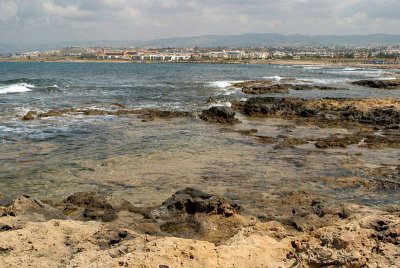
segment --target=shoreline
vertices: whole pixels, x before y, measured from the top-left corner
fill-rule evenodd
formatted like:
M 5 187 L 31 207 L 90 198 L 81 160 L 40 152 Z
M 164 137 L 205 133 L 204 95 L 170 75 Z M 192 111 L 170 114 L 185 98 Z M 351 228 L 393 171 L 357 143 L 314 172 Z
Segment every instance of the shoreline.
M 48 63 L 51 62 L 74 63 L 165 63 L 188 64 L 256 64 L 279 65 L 307 65 L 314 66 L 312 65 L 323 66 L 348 66 L 369 67 L 385 69 L 400 69 L 400 64 L 369 64 L 362 61 L 366 60 L 333 59 L 316 59 L 288 60 L 284 59 L 264 60 L 242 60 L 222 61 L 218 60 L 204 61 L 146 61 L 124 60 L 104 60 L 76 59 L 38 59 L 32 60 L 24 59 L 20 59 L 0 58 L 0 62 L 44 62 Z
M 399 148 L 400 98 L 370 98 L 310 99 L 255 96 L 263 91 L 287 91 L 289 87 L 298 90 L 348 90 L 343 88 L 306 85 L 290 85 L 290 79 L 278 81 L 250 81 L 235 84 L 254 97 L 238 101 L 231 97 L 232 108 L 217 106 L 218 102 L 207 90 L 205 102 L 213 106 L 195 114 L 189 111 L 135 110 L 108 98 L 106 110 L 94 109 L 90 102 L 84 103 L 88 108 L 52 110 L 43 106 L 18 118 L 18 124 L 37 125 L 36 121 L 45 123 L 46 129 L 62 118 L 69 121 L 72 117 L 91 116 L 96 129 L 85 124 L 85 133 L 95 136 L 84 143 L 73 143 L 63 132 L 60 138 L 66 142 L 62 148 L 59 142 L 37 141 L 26 143 L 3 145 L 3 159 L 15 158 L 22 173 L 13 173 L 24 179 L 19 185 L 10 175 L 17 196 L 0 189 L 0 267 L 94 267 L 254 267 L 398 267 L 400 263 L 400 201 L 396 197 L 400 188 Z M 136 151 L 139 146 L 128 143 L 133 140 L 154 144 L 156 151 Z M 78 149 L 87 145 L 100 153 L 110 150 L 107 154 L 91 158 Z M 388 82 L 364 80 L 362 86 L 399 87 Z M 117 124 L 102 124 L 109 115 L 127 117 Z M 43 191 L 42 197 L 26 190 L 29 186 Z M 28 160 L 34 169 L 23 169 Z M 106 132 L 105 136 L 97 136 L 97 132 Z M 73 156 L 63 149 L 68 146 Z M 111 146 L 96 147 L 99 143 Z

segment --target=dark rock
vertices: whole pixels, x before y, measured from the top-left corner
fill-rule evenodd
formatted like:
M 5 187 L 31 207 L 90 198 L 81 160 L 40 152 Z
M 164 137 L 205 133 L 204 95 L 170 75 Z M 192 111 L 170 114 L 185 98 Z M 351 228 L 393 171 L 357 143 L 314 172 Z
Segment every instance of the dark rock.
M 126 107 L 126 106 L 120 103 L 115 102 L 111 104 L 119 107 L 123 109 L 127 108 Z
M 218 244 L 235 235 L 244 223 L 237 214 L 240 208 L 238 205 L 223 198 L 214 195 L 208 194 L 192 188 L 187 188 L 177 192 L 168 199 L 158 208 L 154 209 L 151 213 L 152 217 L 159 227 L 162 233 L 179 237 L 203 240 Z
M 84 192 L 79 192 L 70 196 L 56 206 L 67 214 L 71 216 L 71 212 L 79 211 L 79 208 L 83 208 L 82 214 L 78 215 L 81 219 L 86 220 L 100 220 L 106 222 L 112 221 L 116 219 L 116 214 L 120 211 L 126 211 L 137 212 L 137 209 L 129 202 L 123 199 L 117 198 L 107 194 L 101 194 L 93 192 L 86 193 Z
M 89 116 L 93 116 L 106 115 L 111 114 L 107 111 L 103 110 L 86 110 L 82 112 L 84 113 L 82 114 Z
M 320 124 L 325 124 L 329 125 L 334 123 L 342 125 L 346 122 L 351 123 L 358 122 L 364 124 L 382 126 L 387 126 L 391 128 L 400 124 L 400 110 L 397 108 L 400 104 L 398 100 L 394 99 L 376 99 L 358 99 L 336 98 L 312 99 L 290 98 L 258 97 L 250 99 L 243 103 L 235 103 L 234 107 L 246 115 L 263 117 L 274 116 L 292 119 L 297 117 L 301 117 L 313 122 Z M 369 106 L 370 108 L 366 110 L 358 110 L 354 105 L 360 102 L 360 106 Z
M 245 129 L 243 130 L 236 130 L 235 132 L 239 133 L 243 135 L 251 135 L 258 132 L 258 130 L 256 129 Z
M 397 80 L 363 80 L 352 82 L 353 85 L 368 87 L 382 89 L 395 89 L 400 88 L 400 79 L 395 79 Z
M 231 108 L 219 106 L 214 106 L 209 109 L 202 112 L 199 117 L 203 120 L 208 122 L 212 122 L 229 124 L 233 124 L 240 123 L 240 121 L 234 117 L 235 113 Z
M 273 81 L 269 80 L 258 80 L 254 81 L 250 81 L 240 82 L 232 84 L 232 87 L 241 88 L 247 87 L 260 86 L 270 85 L 273 84 Z
M 203 213 L 211 215 L 221 215 L 227 217 L 229 217 L 237 213 L 240 207 L 238 205 L 220 197 L 205 193 L 193 188 L 184 188 L 186 189 L 177 192 L 170 198 L 163 202 L 161 209 L 169 213 L 176 214 L 188 214 L 192 215 L 198 213 Z
M 69 113 L 73 111 L 72 109 L 62 109 L 60 110 L 51 110 L 48 112 L 39 114 L 38 117 L 48 117 L 61 116 L 67 113 Z
M 267 136 L 256 136 L 256 137 L 260 143 L 267 144 L 269 144 L 274 143 L 278 141 L 278 138 L 275 138 Z
M 288 93 L 290 88 L 293 86 L 289 84 L 273 84 L 275 85 L 265 86 L 247 86 L 242 88 L 242 92 L 248 94 L 260 94 L 279 93 Z
M 295 90 L 311 90 L 315 89 L 315 87 L 311 85 L 297 85 L 292 88 Z
M 9 206 L 12 202 L 12 198 L 9 197 L 0 192 L 0 206 L 5 207 Z
M 347 88 L 340 88 L 325 86 L 314 86 L 316 89 L 321 90 L 350 90 Z
M 193 114 L 189 112 L 181 111 L 168 111 L 150 110 L 146 110 L 138 117 L 145 120 L 152 120 L 156 118 L 168 119 L 169 118 L 188 117 L 194 116 L 193 115 Z
M 321 149 L 334 148 L 344 148 L 352 144 L 358 144 L 362 139 L 362 137 L 356 135 L 352 136 L 339 137 L 335 135 L 334 136 L 330 136 L 332 137 L 318 139 L 318 140 L 315 145 L 316 147 Z
M 398 133 L 383 133 L 383 135 L 377 135 L 369 134 L 371 135 L 366 135 L 364 141 L 365 144 L 363 146 L 371 149 L 390 148 L 400 148 L 400 134 Z
M 217 99 L 210 97 L 206 100 L 206 103 L 218 103 L 221 102 Z
M 35 119 L 35 117 L 33 116 L 37 115 L 37 112 L 35 111 L 29 111 L 26 115 L 22 117 L 22 121 L 23 120 L 27 121 Z
M 93 237 L 92 237 L 90 242 L 94 244 L 99 246 L 102 250 L 110 248 L 113 246 L 117 245 L 123 241 L 131 238 L 129 234 L 126 230 L 120 229 L 103 229 L 93 234 Z
M 258 132 L 258 130 L 256 129 L 247 129 L 239 130 L 231 128 L 225 127 L 227 128 L 222 128 L 221 127 L 220 132 L 233 132 L 238 133 L 244 135 L 253 135 L 253 134 Z
M 304 144 L 307 144 L 307 142 L 301 139 L 295 138 L 285 138 L 281 144 L 279 144 L 279 147 L 287 146 L 291 147 Z

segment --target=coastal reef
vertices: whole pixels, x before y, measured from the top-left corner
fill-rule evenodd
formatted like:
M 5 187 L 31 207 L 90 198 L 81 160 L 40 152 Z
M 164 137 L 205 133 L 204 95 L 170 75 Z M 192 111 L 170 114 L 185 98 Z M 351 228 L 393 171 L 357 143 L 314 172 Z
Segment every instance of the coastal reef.
M 352 82 L 353 85 L 368 87 L 372 88 L 390 90 L 391 89 L 400 89 L 400 78 L 396 78 L 398 79 L 388 80 L 361 80 Z
M 233 83 L 231 87 L 234 88 L 240 88 L 243 93 L 248 94 L 255 95 L 277 93 L 289 93 L 289 89 L 300 91 L 303 90 L 349 90 L 346 88 L 341 88 L 326 86 L 312 84 L 308 81 L 299 80 L 286 78 L 279 81 L 263 80 L 248 81 L 244 82 Z M 297 82 L 297 84 L 290 84 L 287 82 Z
M 112 195 L 89 192 L 76 193 L 59 202 L 34 199 L 28 196 L 8 197 L 0 194 L 0 266 L 5 267 L 56 267 L 87 267 L 91 266 L 118 267 L 263 267 L 360 267 L 397 267 L 400 263 L 400 212 L 392 209 L 380 210 L 349 203 L 343 203 L 303 191 L 295 191 L 270 201 L 270 211 L 266 210 L 264 215 L 256 214 L 242 208 L 230 200 L 191 188 L 186 188 L 175 193 L 158 207 L 135 207 L 130 202 Z
M 233 108 L 248 116 L 265 117 L 279 117 L 291 119 L 301 119 L 321 125 L 343 125 L 347 123 L 358 123 L 388 128 L 394 127 L 400 123 L 400 100 L 393 98 L 372 99 L 350 98 L 335 98 L 313 99 L 289 98 L 258 97 L 239 102 L 233 102 Z

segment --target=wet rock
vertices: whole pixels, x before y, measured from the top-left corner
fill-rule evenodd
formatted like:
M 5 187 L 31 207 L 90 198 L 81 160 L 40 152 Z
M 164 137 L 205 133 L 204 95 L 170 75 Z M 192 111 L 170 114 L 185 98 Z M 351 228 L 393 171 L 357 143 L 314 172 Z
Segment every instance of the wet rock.
M 251 135 L 258 132 L 258 130 L 256 129 L 245 129 L 243 130 L 236 130 L 236 132 L 241 134 L 244 135 Z
M 120 103 L 114 102 L 111 104 L 114 105 L 123 109 L 127 108 L 126 107 L 126 106 Z
M 157 223 L 163 233 L 179 237 L 204 240 L 212 242 L 217 244 L 222 242 L 236 234 L 241 226 L 247 221 L 236 213 L 241 209 L 238 205 L 223 198 L 202 192 L 192 188 L 187 188 L 177 192 L 164 202 L 159 208 L 155 209 L 151 212 L 152 217 Z
M 353 82 L 351 83 L 354 85 L 368 87 L 380 89 L 396 89 L 400 88 L 400 79 L 397 79 L 393 80 L 361 80 Z
M 218 103 L 221 102 L 217 99 L 210 97 L 204 102 L 209 103 Z
M 242 88 L 242 92 L 247 94 L 251 94 L 255 95 L 260 94 L 279 93 L 289 93 L 289 88 L 293 87 L 289 84 L 273 84 L 275 85 L 265 86 L 247 86 Z
M 394 98 L 374 99 L 352 99 L 340 98 L 334 99 L 330 98 L 318 99 L 285 98 L 263 97 L 256 97 L 248 100 L 240 105 L 236 103 L 234 107 L 245 114 L 251 116 L 267 117 L 272 116 L 290 119 L 301 117 L 313 123 L 330 125 L 335 124 L 343 125 L 347 122 L 356 122 L 369 125 L 384 126 L 392 126 L 400 124 L 400 101 Z
M 27 121 L 35 119 L 35 117 L 38 113 L 35 111 L 29 111 L 26 115 L 22 117 L 22 120 Z
M 51 110 L 45 113 L 42 113 L 37 116 L 41 118 L 45 117 L 49 117 L 62 116 L 66 114 L 67 113 L 73 112 L 73 110 L 71 109 L 63 109 L 59 110 Z
M 309 192 L 303 191 L 293 191 L 288 194 L 281 199 L 282 204 L 290 205 L 294 205 L 301 204 L 311 206 L 313 202 L 313 201 L 316 197 L 315 195 Z
M 369 135 L 364 139 L 365 144 L 364 146 L 371 149 L 390 148 L 400 148 L 400 133 L 386 133 L 383 135 Z
M 146 110 L 138 117 L 145 120 L 152 120 L 156 118 L 167 119 L 171 118 L 186 117 L 191 117 L 194 115 L 190 112 L 180 111 L 168 111 L 150 110 Z
M 231 128 L 223 128 L 219 130 L 222 132 L 233 132 L 238 133 L 244 135 L 253 135 L 253 134 L 258 132 L 258 130 L 256 129 L 247 129 L 239 130 Z
M 12 200 L 13 199 L 9 197 L 0 192 L 0 206 L 5 207 L 9 206 L 11 204 Z
M 282 143 L 277 146 L 281 147 L 288 146 L 290 147 L 293 147 L 298 145 L 307 144 L 307 141 L 301 139 L 295 138 L 285 138 L 282 142 Z
M 314 86 L 316 89 L 321 90 L 350 90 L 347 88 L 341 88 L 326 86 Z
M 237 213 L 240 208 L 238 205 L 223 198 L 202 192 L 196 189 L 192 188 L 186 188 L 182 190 L 177 192 L 170 198 L 163 202 L 162 206 L 157 211 L 162 213 L 175 214 L 187 214 L 192 215 L 198 213 L 203 213 L 211 215 L 221 215 L 225 217 L 229 217 Z
M 84 193 L 86 192 L 78 192 L 68 197 L 56 206 L 66 214 L 72 217 L 83 220 L 97 220 L 107 222 L 114 221 L 117 217 L 117 213 L 122 210 L 136 212 L 136 208 L 130 203 L 123 199 L 117 198 L 107 194 L 101 194 L 94 192 Z
M 259 142 L 265 144 L 269 144 L 277 142 L 280 139 L 276 138 L 275 138 L 267 136 L 256 136 L 256 137 L 258 141 Z
M 339 88 L 326 86 L 312 85 L 296 85 L 292 87 L 294 88 L 292 89 L 296 90 L 300 90 L 298 91 L 305 90 L 349 90 L 346 88 Z
M 228 124 L 233 124 L 240 123 L 240 121 L 234 117 L 235 113 L 231 108 L 219 106 L 214 106 L 209 109 L 202 112 L 199 117 L 203 120 L 207 122 L 212 122 Z
M 349 145 L 354 144 L 358 144 L 362 139 L 362 137 L 358 136 L 348 136 L 342 137 L 335 135 L 334 136 L 330 136 L 332 137 L 318 139 L 316 143 L 315 144 L 316 147 L 321 149 L 334 148 L 345 148 Z
M 91 116 L 109 115 L 110 113 L 109 111 L 101 110 L 84 110 L 83 113 L 84 115 Z
M 273 84 L 273 81 L 269 80 L 257 80 L 253 81 L 250 81 L 240 82 L 232 84 L 232 87 L 240 88 L 249 87 L 260 86 L 264 86 Z
M 292 87 L 294 88 L 292 89 L 299 91 L 307 90 L 311 90 L 315 89 L 315 87 L 311 85 L 297 85 Z

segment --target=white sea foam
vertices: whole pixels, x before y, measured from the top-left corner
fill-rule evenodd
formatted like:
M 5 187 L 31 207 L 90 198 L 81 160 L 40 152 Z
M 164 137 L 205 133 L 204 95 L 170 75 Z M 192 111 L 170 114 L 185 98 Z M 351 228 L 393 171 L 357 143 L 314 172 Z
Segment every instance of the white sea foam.
M 217 106 L 230 107 L 232 106 L 231 102 L 221 102 L 219 103 L 215 103 L 211 105 L 208 106 L 210 107 Z
M 370 77 L 379 77 L 385 72 L 381 70 L 368 70 L 364 69 L 348 68 L 349 69 L 344 68 L 346 69 L 335 70 L 331 70 L 326 73 L 344 75 L 354 75 Z
M 15 93 L 31 91 L 35 86 L 30 84 L 24 83 L 18 83 L 16 84 L 8 85 L 4 86 L 0 86 L 0 94 L 11 93 Z
M 323 68 L 323 66 L 316 66 L 310 65 L 312 66 L 303 66 L 303 69 L 308 70 L 318 70 Z
M 319 84 L 330 84 L 345 83 L 350 81 L 350 79 L 344 78 L 325 79 L 310 78 L 305 79 L 308 80 L 312 82 L 312 83 Z
M 267 77 L 263 77 L 263 79 L 271 80 L 274 81 L 278 82 L 283 78 L 277 75 L 274 76 Z
M 207 86 L 216 88 L 215 87 L 220 89 L 224 89 L 226 90 L 230 88 L 233 84 L 238 83 L 245 82 L 244 80 L 240 80 L 232 81 L 225 80 L 223 81 L 219 81 L 209 82 Z
M 230 87 L 233 83 L 234 82 L 226 81 L 214 81 L 216 82 L 212 82 L 208 84 L 212 87 L 222 88 L 226 88 Z

